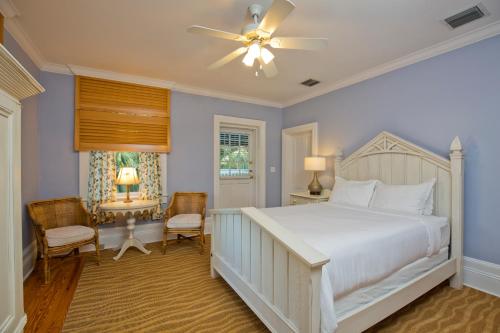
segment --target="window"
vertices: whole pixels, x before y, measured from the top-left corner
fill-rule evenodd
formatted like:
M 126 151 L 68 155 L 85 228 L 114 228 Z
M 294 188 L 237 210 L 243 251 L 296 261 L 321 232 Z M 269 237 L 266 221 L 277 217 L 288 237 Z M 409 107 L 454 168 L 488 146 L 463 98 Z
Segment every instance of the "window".
M 79 152 L 79 194 L 82 199 L 86 202 L 88 197 L 88 193 L 89 169 L 89 160 L 90 156 L 89 152 Z M 160 156 L 161 186 L 162 188 L 162 204 L 166 204 L 168 200 L 167 183 L 167 154 L 162 153 Z M 117 193 L 117 199 L 121 199 L 125 197 L 126 193 L 125 192 L 121 193 Z M 132 198 L 139 198 L 139 192 L 134 193 L 130 193 Z M 116 162 L 116 155 L 115 157 L 115 164 Z M 138 161 L 138 156 L 136 160 Z M 140 173 L 138 169 L 138 174 Z
M 249 134 L 243 133 L 221 132 L 220 133 L 220 177 L 246 177 L 250 175 L 250 168 L 249 139 Z
M 119 170 L 123 167 L 134 167 L 137 171 L 139 177 L 140 177 L 139 172 L 139 153 L 135 152 L 115 152 L 116 172 L 116 177 L 118 176 Z M 126 185 L 117 185 L 117 193 L 126 193 Z M 130 192 L 139 192 L 139 184 L 135 185 L 130 185 Z

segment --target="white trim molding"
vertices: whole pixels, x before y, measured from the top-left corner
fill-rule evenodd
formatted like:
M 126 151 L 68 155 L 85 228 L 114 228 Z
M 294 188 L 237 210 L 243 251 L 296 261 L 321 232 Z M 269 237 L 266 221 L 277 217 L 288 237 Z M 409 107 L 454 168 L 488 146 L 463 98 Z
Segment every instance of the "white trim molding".
M 26 280 L 33 271 L 35 266 L 36 260 L 36 240 L 33 240 L 30 244 L 23 249 L 23 279 Z
M 495 296 L 500 297 L 500 265 L 468 257 L 464 257 L 464 284 L 470 287 Z
M 281 179 L 282 177 L 281 188 L 281 200 L 282 206 L 287 205 L 288 199 L 288 194 L 286 188 L 287 179 L 286 181 L 287 174 L 286 169 L 288 165 L 287 161 L 292 163 L 293 161 L 287 157 L 287 146 L 289 143 L 287 139 L 295 134 L 311 131 L 311 152 L 312 156 L 318 156 L 318 144 L 319 140 L 318 127 L 318 122 L 313 122 L 293 127 L 282 129 L 282 160 L 281 162 L 282 166 Z
M 126 82 L 157 87 L 162 88 L 170 89 L 174 86 L 174 82 L 153 78 L 146 77 L 142 76 L 119 73 L 111 71 L 96 69 L 82 66 L 72 65 L 70 64 L 66 66 L 69 68 L 71 74 L 92 77 L 110 80 Z
M 257 195 L 256 206 L 260 208 L 266 207 L 266 143 L 266 122 L 261 120 L 234 117 L 218 115 L 214 115 L 213 140 L 213 171 L 213 182 L 214 208 L 219 208 L 219 196 L 220 182 L 219 171 L 220 173 L 219 162 L 220 147 L 219 136 L 221 126 L 232 127 L 242 126 L 256 130 L 256 155 L 257 159 L 256 168 L 256 191 Z

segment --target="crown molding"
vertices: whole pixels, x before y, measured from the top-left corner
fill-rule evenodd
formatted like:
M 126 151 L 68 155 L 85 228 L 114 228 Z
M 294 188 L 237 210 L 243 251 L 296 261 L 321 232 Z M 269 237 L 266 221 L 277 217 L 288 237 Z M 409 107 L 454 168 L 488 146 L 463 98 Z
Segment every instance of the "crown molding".
M 70 68 L 66 65 L 59 64 L 55 63 L 45 62 L 40 68 L 41 71 L 49 72 L 53 73 L 69 75 L 73 75 L 73 74 Z
M 361 82 L 387 73 L 416 63 L 466 46 L 500 34 L 500 20 L 490 24 L 455 37 L 445 41 L 423 49 L 384 64 L 372 68 L 343 80 L 338 81 L 324 88 L 308 94 L 290 100 L 284 103 L 284 107 L 289 107 L 305 101 Z
M 282 108 L 282 105 L 277 103 L 242 95 L 231 94 L 218 91 L 208 90 L 188 85 L 177 84 L 176 82 L 142 76 L 127 74 L 104 70 L 81 66 L 73 65 L 62 66 L 64 65 L 51 64 L 51 66 L 44 69 L 45 71 L 61 73 L 62 74 L 69 74 L 86 76 L 117 81 L 133 83 L 169 89 L 180 92 L 196 95 L 211 97 L 240 102 L 268 106 L 278 108 Z M 70 73 L 64 72 L 64 67 L 68 68 Z
M 39 50 L 34 43 L 25 32 L 18 20 L 17 17 L 9 17 L 5 19 L 5 29 L 9 32 L 19 45 L 26 53 L 36 66 L 40 69 L 44 66 L 47 62 Z
M 20 13 L 19 11 L 12 2 L 11 0 L 0 0 L 0 11 L 5 18 L 11 18 L 19 15 Z
M 163 88 L 170 89 L 174 86 L 174 82 L 159 79 L 142 76 L 128 74 L 115 72 L 111 71 L 69 64 L 66 66 L 70 69 L 70 74 L 92 77 L 116 81 L 126 82 L 157 87 Z
M 209 90 L 201 88 L 195 87 L 189 85 L 175 84 L 172 89 L 172 90 L 185 93 L 216 98 L 233 101 L 245 103 L 253 104 L 282 109 L 284 105 L 280 103 L 252 97 L 248 96 L 228 93 L 217 91 Z

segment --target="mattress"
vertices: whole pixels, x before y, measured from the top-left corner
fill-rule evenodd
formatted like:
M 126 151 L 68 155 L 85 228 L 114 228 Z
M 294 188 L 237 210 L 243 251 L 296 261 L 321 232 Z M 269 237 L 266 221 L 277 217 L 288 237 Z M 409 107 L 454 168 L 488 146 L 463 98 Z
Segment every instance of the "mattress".
M 322 331 L 331 332 L 335 329 L 337 320 L 334 300 L 343 298 L 357 290 L 376 284 L 406 266 L 422 258 L 433 256 L 449 244 L 449 230 L 447 218 L 415 215 L 383 210 L 327 203 L 261 209 L 264 213 L 300 237 L 312 247 L 330 258 L 330 262 L 323 267 L 321 283 L 321 318 Z

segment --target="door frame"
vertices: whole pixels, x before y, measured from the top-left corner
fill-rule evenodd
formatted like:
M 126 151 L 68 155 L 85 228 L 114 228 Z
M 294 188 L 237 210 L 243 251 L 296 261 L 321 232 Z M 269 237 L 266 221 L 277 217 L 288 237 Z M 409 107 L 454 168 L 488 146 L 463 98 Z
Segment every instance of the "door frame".
M 311 132 L 311 150 L 313 157 L 318 155 L 318 122 L 313 122 L 305 124 L 288 128 L 282 130 L 282 168 L 281 172 L 282 176 L 281 187 L 281 200 L 282 206 L 286 205 L 288 201 L 288 195 L 289 194 L 285 193 L 286 174 L 285 170 L 287 166 L 287 162 L 291 160 L 287 157 L 287 146 L 289 143 L 289 139 L 295 134 L 306 132 Z
M 213 188 L 214 208 L 222 208 L 219 206 L 220 200 L 220 184 L 219 173 L 220 169 L 219 162 L 220 145 L 219 138 L 221 127 L 240 127 L 249 128 L 255 130 L 255 156 L 256 160 L 255 167 L 257 177 L 256 178 L 256 206 L 263 209 L 266 205 L 266 121 L 219 115 L 214 115 L 213 146 Z
M 5 155 L 7 163 L 7 170 L 8 176 L 6 180 L 6 185 L 3 189 L 7 205 L 6 210 L 7 216 L 5 233 L 8 250 L 6 264 L 3 268 L 7 275 L 7 283 L 1 286 L 0 288 L 8 290 L 8 299 L 4 300 L 7 304 L 9 313 L 6 318 L 0 318 L 0 331 L 6 331 L 21 332 L 27 321 L 26 313 L 24 313 L 23 298 L 23 260 L 22 237 L 22 213 L 21 209 L 22 205 L 21 194 L 21 106 L 19 101 L 0 88 L 0 118 L 7 123 L 7 151 L 0 153 Z

